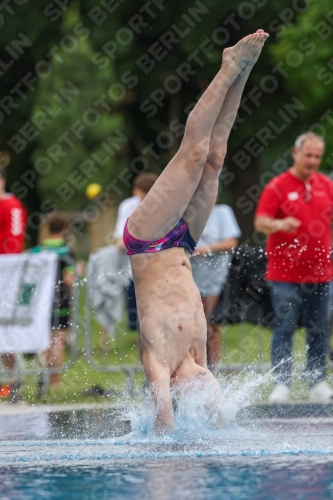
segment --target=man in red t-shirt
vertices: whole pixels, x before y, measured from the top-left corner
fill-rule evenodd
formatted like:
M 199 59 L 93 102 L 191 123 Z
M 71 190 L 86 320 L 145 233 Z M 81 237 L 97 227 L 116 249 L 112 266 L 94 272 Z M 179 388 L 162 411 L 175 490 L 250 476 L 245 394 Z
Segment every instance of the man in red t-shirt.
M 6 172 L 4 168 L 0 166 L 0 254 L 10 254 L 22 252 L 24 245 L 24 239 L 27 220 L 27 213 L 23 205 L 18 198 L 11 194 L 5 192 L 6 179 Z M 11 388 L 6 387 L 7 391 L 2 391 L 9 394 L 12 401 L 16 400 L 17 398 L 21 383 L 19 380 L 11 384 Z M 8 369 L 13 369 L 15 365 L 15 357 L 9 353 L 2 356 L 2 361 Z
M 27 220 L 27 214 L 25 208 L 19 199 L 5 191 L 6 177 L 5 170 L 0 167 L 0 254 L 10 254 L 22 252 L 24 245 L 24 239 Z
M 272 345 L 272 361 L 275 373 L 276 385 L 269 398 L 271 403 L 282 403 L 288 401 L 291 375 L 292 337 L 298 325 L 300 314 L 307 333 L 307 373 L 311 389 L 309 398 L 314 402 L 333 402 L 333 391 L 325 381 L 328 340 L 328 325 L 331 296 L 330 291 L 330 284 L 333 274 L 331 255 L 332 237 L 331 227 L 333 211 L 333 182 L 329 177 L 317 172 L 323 155 L 325 146 L 322 138 L 312 133 L 306 133 L 297 138 L 292 154 L 294 162 L 290 169 L 271 180 L 264 189 L 261 195 L 255 216 L 255 229 L 268 235 L 266 250 L 268 259 L 266 277 L 270 285 L 272 305 L 275 313 L 275 320 Z

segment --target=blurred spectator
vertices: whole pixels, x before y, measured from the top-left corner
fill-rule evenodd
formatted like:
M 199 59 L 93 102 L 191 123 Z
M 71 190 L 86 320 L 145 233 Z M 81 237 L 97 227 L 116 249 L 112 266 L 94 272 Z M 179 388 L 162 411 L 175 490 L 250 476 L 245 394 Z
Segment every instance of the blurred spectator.
M 332 236 L 331 232 L 333 195 L 333 182 L 326 176 L 317 172 L 324 152 L 324 140 L 311 132 L 297 137 L 292 154 L 294 162 L 290 169 L 271 180 L 263 190 L 255 216 L 255 229 L 268 235 L 266 250 L 268 259 L 266 278 L 270 284 L 272 305 L 274 310 L 274 326 L 272 346 L 272 361 L 275 373 L 276 385 L 268 400 L 273 403 L 282 403 L 288 401 L 292 366 L 292 336 L 297 327 L 300 314 L 306 330 L 307 350 L 307 375 L 310 385 L 310 399 L 314 402 L 333 402 L 333 391 L 325 381 L 328 340 L 328 326 L 330 302 L 330 283 L 333 273 L 331 256 Z
M 118 208 L 118 212 L 114 234 L 114 237 L 116 241 L 116 245 L 124 254 L 126 251 L 123 239 L 123 234 L 126 221 L 135 209 L 145 197 L 158 178 L 157 174 L 146 172 L 141 173 L 135 178 L 132 191 L 133 196 L 121 202 Z M 128 325 L 131 330 L 136 330 L 139 328 L 138 321 L 136 303 L 135 291 L 133 279 L 130 279 L 126 294 L 128 310 Z
M 223 287 L 227 279 L 231 257 L 231 250 L 238 246 L 238 242 L 241 232 L 233 211 L 229 206 L 223 204 L 214 206 L 191 260 L 192 270 L 194 280 L 200 292 L 208 325 L 207 346 L 207 351 L 208 363 L 211 367 L 218 363 L 220 359 L 220 325 L 210 323 L 209 320 L 216 306 Z
M 44 352 L 46 366 L 50 368 L 61 368 L 63 361 L 66 336 L 70 325 L 70 291 L 75 279 L 75 258 L 73 252 L 67 247 L 64 239 L 67 229 L 67 224 L 63 217 L 58 214 L 52 214 L 48 221 L 48 238 L 43 241 L 41 245 L 32 249 L 33 252 L 49 251 L 58 253 L 58 265 L 55 292 L 52 309 L 51 328 L 50 346 L 48 350 Z M 48 385 L 52 387 L 60 384 L 61 378 L 60 373 L 50 374 L 48 384 L 45 383 L 45 379 L 41 380 L 39 386 L 39 398 L 45 393 Z
M 6 173 L 5 169 L 0 167 L 0 254 L 11 254 L 22 253 L 24 246 L 24 240 L 27 221 L 27 214 L 25 208 L 19 199 L 12 194 L 6 193 L 5 189 L 6 181 Z
M 0 166 L 0 254 L 11 254 L 22 253 L 24 246 L 24 240 L 27 221 L 27 214 L 25 208 L 19 199 L 12 194 L 6 193 L 5 189 L 6 183 L 6 169 Z M 12 401 L 19 399 L 19 394 L 22 383 L 13 373 L 10 385 L 6 387 L 4 394 L 10 396 Z M 10 353 L 1 356 L 2 361 L 6 368 L 14 371 L 15 365 L 15 356 Z

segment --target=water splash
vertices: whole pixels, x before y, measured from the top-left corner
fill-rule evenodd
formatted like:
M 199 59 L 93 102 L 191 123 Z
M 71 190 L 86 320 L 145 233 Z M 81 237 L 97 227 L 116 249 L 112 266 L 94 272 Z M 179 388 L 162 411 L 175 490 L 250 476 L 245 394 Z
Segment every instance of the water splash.
M 147 388 L 142 396 L 143 403 L 139 405 L 132 403 L 125 409 L 119 411 L 119 418 L 131 422 L 132 432 L 125 437 L 127 442 L 138 442 L 142 440 L 146 442 L 173 443 L 190 443 L 199 440 L 213 440 L 238 426 L 235 422 L 236 413 L 239 409 L 256 401 L 258 392 L 261 385 L 273 380 L 271 371 L 261 375 L 248 369 L 227 379 L 220 378 L 219 382 L 222 389 L 222 397 L 217 397 L 216 391 L 211 387 L 203 388 L 201 382 L 196 382 L 178 387 L 171 390 L 174 406 L 174 432 L 170 435 L 158 435 L 154 429 L 154 424 L 156 412 L 152 399 Z
M 216 391 L 204 390 L 199 385 L 185 386 L 173 392 L 175 403 L 175 422 L 173 435 L 157 435 L 154 430 L 155 409 L 148 390 L 143 391 L 139 401 L 130 401 L 124 408 L 124 400 L 120 401 L 122 405 L 108 420 L 91 409 L 86 419 L 87 424 L 94 427 L 94 439 L 86 439 L 86 428 L 78 429 L 80 418 L 78 414 L 73 420 L 75 425 L 73 433 L 68 434 L 68 438 L 35 439 L 0 442 L 0 464 L 17 463 L 53 463 L 64 462 L 75 463 L 131 459 L 145 459 L 211 457 L 257 457 L 305 455 L 332 455 L 331 429 L 317 421 L 298 424 L 291 430 L 284 424 L 278 423 L 274 432 L 255 425 L 251 427 L 239 427 L 235 420 L 237 411 L 247 405 L 258 402 L 258 394 L 262 393 L 262 386 L 272 382 L 272 372 L 261 374 L 248 370 L 228 378 L 224 377 L 219 378 L 223 395 L 219 401 L 216 397 Z M 132 432 L 118 437 L 105 437 L 105 426 L 111 425 L 120 426 L 120 420 L 130 421 Z M 220 411 L 225 421 L 223 426 L 217 426 Z

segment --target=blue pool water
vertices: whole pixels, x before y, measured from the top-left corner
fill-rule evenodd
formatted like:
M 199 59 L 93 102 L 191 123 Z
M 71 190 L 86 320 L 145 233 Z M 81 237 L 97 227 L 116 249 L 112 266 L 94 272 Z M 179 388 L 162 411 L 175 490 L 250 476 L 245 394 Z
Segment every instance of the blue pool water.
M 246 458 L 237 457 L 193 458 L 129 459 L 111 459 L 91 464 L 66 463 L 62 465 L 35 465 L 7 467 L 0 467 L 0 499 L 37 500 L 41 499 L 96 500 L 108 499 L 159 500 L 179 499 L 204 500 L 243 500 L 247 499 L 266 500 L 316 500 L 333 498 L 333 459 L 326 456 L 317 457 L 314 465 L 312 458 L 275 456 L 262 458 L 256 457 Z
M 144 397 L 141 404 L 127 403 L 126 407 L 67 411 L 45 411 L 29 408 L 15 413 L 0 411 L 0 500 L 82 500 L 132 499 L 137 500 L 249 500 L 320 500 L 333 499 L 333 406 L 328 414 L 309 416 L 288 414 L 286 419 L 281 414 L 240 421 L 239 416 L 251 402 L 253 391 L 261 380 L 248 377 L 251 382 L 240 384 L 240 390 L 235 386 L 224 388 L 223 408 L 226 416 L 225 426 L 218 430 L 211 425 L 211 419 L 202 403 L 205 396 L 196 392 L 178 404 L 175 420 L 175 433 L 170 436 L 159 436 L 154 433 L 152 403 Z
M 149 428 L 148 412 L 133 408 L 129 411 L 99 410 L 0 415 L 0 500 L 37 500 L 41 499 L 60 500 L 105 500 L 109 499 L 158 500 L 180 499 L 185 500 L 245 500 L 249 499 L 278 500 L 287 499 L 312 500 L 333 499 L 333 452 L 332 419 L 319 418 L 278 420 L 242 427 L 232 420 L 223 430 L 207 430 L 207 426 L 194 425 L 187 421 L 187 425 L 178 428 L 173 436 L 157 437 Z M 124 418 L 131 418 L 131 426 Z

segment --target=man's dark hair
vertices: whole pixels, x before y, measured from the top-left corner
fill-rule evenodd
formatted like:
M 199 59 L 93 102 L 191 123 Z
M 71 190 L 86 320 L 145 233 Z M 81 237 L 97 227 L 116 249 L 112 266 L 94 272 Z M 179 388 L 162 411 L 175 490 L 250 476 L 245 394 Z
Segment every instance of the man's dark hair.
M 147 172 L 143 172 L 138 175 L 135 179 L 133 184 L 133 188 L 137 188 L 141 190 L 145 193 L 148 193 L 149 191 L 156 181 L 158 177 L 155 173 Z
M 52 214 L 48 219 L 47 223 L 48 225 L 49 233 L 52 234 L 56 234 L 61 232 L 67 229 L 67 225 L 68 225 L 65 219 L 59 214 Z
M 0 177 L 6 180 L 7 176 L 6 173 L 6 169 L 4 167 L 0 166 Z

